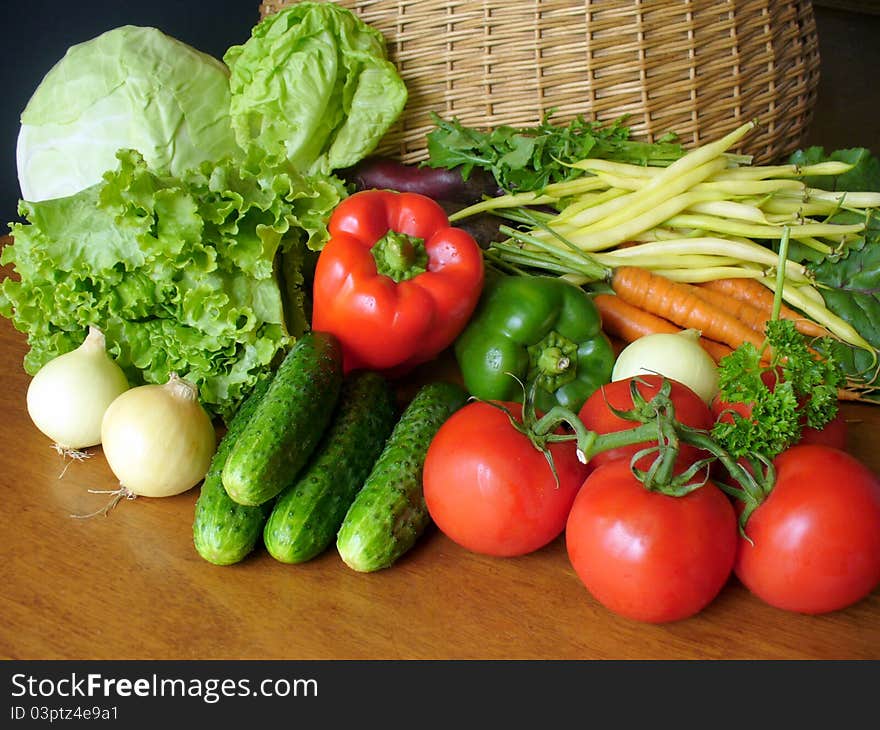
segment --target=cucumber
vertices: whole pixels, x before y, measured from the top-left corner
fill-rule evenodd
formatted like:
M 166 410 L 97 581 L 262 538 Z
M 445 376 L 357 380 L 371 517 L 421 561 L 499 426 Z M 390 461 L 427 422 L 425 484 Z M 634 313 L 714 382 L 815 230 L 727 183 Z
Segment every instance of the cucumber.
M 239 562 L 254 549 L 269 514 L 269 505 L 245 506 L 236 503 L 228 496 L 222 483 L 221 472 L 234 443 L 256 410 L 257 405 L 268 389 L 271 381 L 267 379 L 259 382 L 238 409 L 228 425 L 227 430 L 218 446 L 202 484 L 196 505 L 193 526 L 193 539 L 196 550 L 207 561 L 217 565 L 229 565 Z
M 389 567 L 413 546 L 430 522 L 422 487 L 422 470 L 429 445 L 439 428 L 467 400 L 467 393 L 457 384 L 445 382 L 434 382 L 421 387 L 401 415 L 364 484 L 347 512 L 337 535 L 337 550 L 344 563 L 358 572 L 370 572 Z
M 301 476 L 281 493 L 265 525 L 264 544 L 273 557 L 284 563 L 300 563 L 315 557 L 331 545 L 347 511 L 379 455 L 395 423 L 396 405 L 394 394 L 387 380 L 373 371 L 358 371 L 346 378 L 332 423 Z
M 256 410 L 233 445 L 222 470 L 222 482 L 229 496 L 237 503 L 249 506 L 260 505 L 274 498 L 293 481 L 308 460 L 330 422 L 340 393 L 343 376 L 341 344 L 333 334 L 310 331 L 297 340 L 278 368 L 268 390 L 257 406 Z

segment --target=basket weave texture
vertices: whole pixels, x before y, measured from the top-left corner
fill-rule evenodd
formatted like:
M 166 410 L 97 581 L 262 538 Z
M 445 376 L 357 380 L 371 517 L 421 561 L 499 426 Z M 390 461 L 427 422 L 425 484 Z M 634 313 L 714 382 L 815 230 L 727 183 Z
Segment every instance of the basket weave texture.
M 737 152 L 753 155 L 756 163 L 778 160 L 800 146 L 812 117 L 819 78 L 818 37 L 811 3 L 776 0 L 581 0 L 337 0 L 385 35 L 390 59 L 396 64 L 410 94 L 403 116 L 383 139 L 377 151 L 410 163 L 427 158 L 425 134 L 433 128 L 430 111 L 472 127 L 533 126 L 552 111 L 551 122 L 562 123 L 579 115 L 609 123 L 624 115 L 634 136 L 652 141 L 671 130 L 689 147 L 720 137 L 751 118 L 760 121 L 759 131 L 749 136 Z M 293 3 L 289 0 L 263 0 L 259 10 L 263 17 Z

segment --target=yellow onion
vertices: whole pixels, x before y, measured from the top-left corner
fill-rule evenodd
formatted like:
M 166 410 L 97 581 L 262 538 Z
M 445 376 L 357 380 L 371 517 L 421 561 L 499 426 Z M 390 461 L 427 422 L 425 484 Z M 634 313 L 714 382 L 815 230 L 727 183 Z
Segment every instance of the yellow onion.
M 122 370 L 107 353 L 105 336 L 97 327 L 90 327 L 87 336 L 80 346 L 47 362 L 35 375 L 28 386 L 26 400 L 29 416 L 37 428 L 63 450 L 73 451 L 97 445 L 101 440 L 101 426 L 105 411 L 115 399 L 130 387 Z
M 611 376 L 612 381 L 622 380 L 630 377 L 655 373 L 688 386 L 709 405 L 718 391 L 719 376 L 716 362 L 699 344 L 700 332 L 692 328 L 676 333 L 661 333 L 646 335 L 631 342 L 618 354 Z
M 216 448 L 216 433 L 211 419 L 199 402 L 197 387 L 173 373 L 165 384 L 150 384 L 132 388 L 118 397 L 106 411 L 102 424 L 102 447 L 109 466 L 125 490 L 136 495 L 151 497 L 173 496 L 192 488 L 204 478 Z

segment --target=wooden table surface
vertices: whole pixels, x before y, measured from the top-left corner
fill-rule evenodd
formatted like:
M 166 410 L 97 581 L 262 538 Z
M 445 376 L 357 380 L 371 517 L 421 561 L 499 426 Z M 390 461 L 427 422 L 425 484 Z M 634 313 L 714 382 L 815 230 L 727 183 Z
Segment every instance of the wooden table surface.
M 25 336 L 0 317 L 0 540 L 0 616 L 0 657 L 15 659 L 463 659 L 467 658 L 550 659 L 880 659 L 880 590 L 847 610 L 816 617 L 788 613 L 763 604 L 733 578 L 709 608 L 691 619 L 662 626 L 643 625 L 611 614 L 590 596 L 569 566 L 561 538 L 539 552 L 518 559 L 498 559 L 467 553 L 432 527 L 413 550 L 390 569 L 372 574 L 357 574 L 342 563 L 333 547 L 312 562 L 296 566 L 278 564 L 261 548 L 237 566 L 219 567 L 205 562 L 193 548 L 191 528 L 197 489 L 173 498 L 124 500 L 107 516 L 76 519 L 105 505 L 108 496 L 88 492 L 117 488 L 98 447 L 90 459 L 67 465 L 27 417 L 25 398 L 29 378 L 20 365 L 26 350 Z M 880 406 L 846 404 L 851 451 L 880 472 Z

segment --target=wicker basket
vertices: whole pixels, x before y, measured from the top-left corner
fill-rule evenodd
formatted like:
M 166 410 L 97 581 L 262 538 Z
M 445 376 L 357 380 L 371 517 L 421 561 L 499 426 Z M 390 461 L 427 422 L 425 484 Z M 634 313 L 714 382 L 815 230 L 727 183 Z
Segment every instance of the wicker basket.
M 412 163 L 426 158 L 425 134 L 433 128 L 429 111 L 477 127 L 534 125 L 553 109 L 552 120 L 561 123 L 579 114 L 607 123 L 625 114 L 634 135 L 651 140 L 672 130 L 689 146 L 722 136 L 748 119 L 758 119 L 762 126 L 736 151 L 753 155 L 756 162 L 772 162 L 799 147 L 813 114 L 819 75 L 818 37 L 811 3 L 776 0 L 582 0 L 338 0 L 384 34 L 392 57 L 410 93 L 404 116 L 384 138 L 378 151 Z M 292 0 L 264 0 L 260 7 L 262 17 L 290 4 Z

